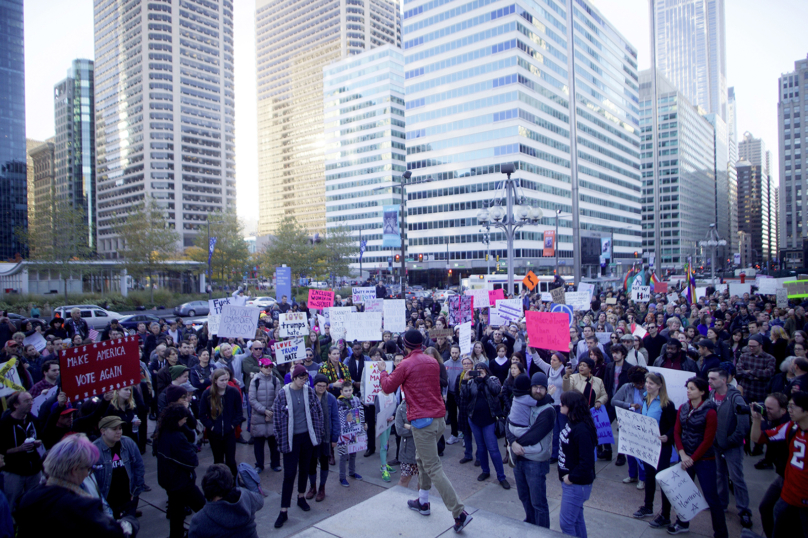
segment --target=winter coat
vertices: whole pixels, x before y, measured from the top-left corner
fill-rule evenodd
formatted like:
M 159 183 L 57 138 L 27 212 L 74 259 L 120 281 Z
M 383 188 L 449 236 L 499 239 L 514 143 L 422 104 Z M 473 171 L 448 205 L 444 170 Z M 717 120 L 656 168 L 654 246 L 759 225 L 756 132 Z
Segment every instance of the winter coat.
M 591 384 L 592 392 L 588 403 L 589 407 L 594 407 L 595 401 L 599 401 L 604 405 L 608 403 L 609 397 L 605 389 L 603 381 L 599 378 L 591 376 L 588 380 L 578 373 L 576 373 L 563 379 L 563 391 L 575 390 L 583 394 L 585 393 L 587 381 Z
M 492 417 L 500 417 L 504 416 L 499 399 L 499 394 L 501 390 L 501 386 L 498 378 L 489 374 L 483 379 L 479 377 L 475 378 L 471 378 L 461 386 L 461 397 L 466 407 L 466 412 L 469 418 L 474 422 L 474 412 L 476 408 L 477 398 L 482 397 L 486 399 Z
M 294 417 L 290 395 L 291 385 L 286 385 L 278 393 L 273 406 L 273 423 L 279 451 L 284 454 L 292 452 L 294 425 Z M 324 437 L 325 431 L 322 408 L 315 392 L 308 384 L 304 384 L 302 389 L 307 397 L 303 398 L 309 435 L 312 445 L 316 448 Z
M 390 395 L 401 385 L 408 401 L 408 413 L 407 418 L 410 422 L 419 418 L 443 418 L 446 413 L 445 406 L 441 391 L 441 367 L 435 359 L 419 350 L 413 350 L 404 359 L 390 374 L 383 370 L 380 379 L 381 390 Z
M 716 403 L 717 426 L 714 444 L 717 449 L 725 450 L 742 445 L 750 429 L 750 417 L 747 405 L 739 390 L 729 387 L 724 399 L 720 404 L 715 398 L 715 391 L 711 392 L 710 400 Z M 746 413 L 739 413 L 738 407 L 740 407 Z
M 267 375 L 260 373 L 254 376 L 250 382 L 249 389 L 249 400 L 252 411 L 251 416 L 251 436 L 264 438 L 274 436 L 274 425 L 272 419 L 267 419 L 265 413 L 267 409 L 271 410 L 277 395 L 283 386 L 273 374 Z
M 412 431 L 413 430 L 405 428 L 405 424 L 410 424 L 407 420 L 407 403 L 404 399 L 396 410 L 395 423 L 396 432 L 401 436 L 401 444 L 399 448 L 399 454 L 398 458 L 400 462 L 413 465 L 416 464 L 416 451 Z
M 228 385 L 222 399 L 222 412 L 214 419 L 212 415 L 211 404 L 211 388 L 206 389 L 201 396 L 200 409 L 200 415 L 199 419 L 208 431 L 223 436 L 234 433 L 236 427 L 240 425 L 245 420 L 242 412 L 241 397 L 237 389 Z
M 163 431 L 154 444 L 154 451 L 157 458 L 157 466 L 158 484 L 168 492 L 180 490 L 195 485 L 196 474 L 195 470 L 199 463 L 195 449 L 182 430 Z
M 559 479 L 563 480 L 564 475 L 569 475 L 569 479 L 573 484 L 582 485 L 592 484 L 595 478 L 595 450 L 598 444 L 597 431 L 584 421 L 572 425 L 569 421 L 559 435 L 559 450 L 558 467 Z
M 265 498 L 259 493 L 253 492 L 246 489 L 234 488 L 226 497 L 217 501 L 209 501 L 191 520 L 187 538 L 216 538 L 224 536 L 237 536 L 241 538 L 258 538 L 255 517 L 255 513 L 263 507 Z

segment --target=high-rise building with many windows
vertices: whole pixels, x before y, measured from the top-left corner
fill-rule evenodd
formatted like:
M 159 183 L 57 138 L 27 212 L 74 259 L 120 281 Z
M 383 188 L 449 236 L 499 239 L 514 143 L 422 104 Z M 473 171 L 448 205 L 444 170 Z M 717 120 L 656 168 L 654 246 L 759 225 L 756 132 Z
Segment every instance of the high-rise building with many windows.
M 235 165 L 233 3 L 229 0 L 95 0 L 95 75 L 97 250 L 102 257 L 115 258 L 123 246 L 113 230 L 114 223 L 134 205 L 149 199 L 164 209 L 168 225 L 180 234 L 179 248 L 191 246 L 210 213 L 218 211 L 234 211 L 236 202 Z
M 781 249 L 799 251 L 797 258 L 802 258 L 802 252 L 808 245 L 806 238 L 808 234 L 808 213 L 805 202 L 808 191 L 808 153 L 802 153 L 803 141 L 808 145 L 808 128 L 802 127 L 802 115 L 808 115 L 808 57 L 795 62 L 794 71 L 782 74 L 778 80 L 779 175 L 779 233 L 779 245 Z M 791 263 L 792 267 L 804 267 L 803 263 Z
M 256 39 L 258 99 L 258 125 L 259 235 L 274 233 L 283 218 L 292 217 L 312 232 L 323 232 L 326 227 L 326 214 L 323 99 L 323 67 L 334 61 L 387 44 L 401 45 L 399 0 L 319 0 L 315 3 L 299 0 L 256 0 Z
M 616 273 L 630 264 L 641 250 L 641 204 L 638 51 L 587 1 L 531 0 L 452 2 L 440 0 L 410 0 L 404 3 L 403 23 L 406 90 L 407 167 L 416 183 L 407 190 L 409 253 L 424 255 L 426 275 L 416 276 L 415 281 L 432 284 L 445 280 L 447 266 L 453 270 L 453 282 L 471 272 L 487 272 L 487 253 L 505 263 L 506 235 L 496 228 L 483 229 L 475 216 L 503 196 L 501 164 L 514 163 L 521 204 L 541 208 L 545 217 L 536 225 L 527 225 L 516 233 L 514 244 L 515 272 L 553 273 L 556 258 L 544 249 L 545 232 L 559 228 L 556 246 L 560 251 L 560 273 L 572 274 L 573 249 L 582 248 L 583 275 Z M 613 246 L 613 256 L 603 268 L 598 254 L 603 240 Z M 580 217 L 581 245 L 573 245 L 573 210 Z M 570 86 L 575 88 L 574 101 L 570 107 Z M 597 249 L 583 248 L 595 240 Z M 571 135 L 571 126 L 577 127 L 577 135 Z
M 26 255 L 25 246 L 17 232 L 27 227 L 27 154 L 25 128 L 24 32 L 23 0 L 8 0 L 0 3 L 0 261 Z
M 78 59 L 73 61 L 66 78 L 54 86 L 55 135 L 54 140 L 54 185 L 55 201 L 66 202 L 72 207 L 81 208 L 86 216 L 88 231 L 87 244 L 94 249 L 96 240 L 96 210 L 95 143 L 94 64 L 92 60 Z
M 755 265 L 773 261 L 777 257 L 776 216 L 775 210 L 778 205 L 774 202 L 775 192 L 771 171 L 771 155 L 762 139 L 755 138 L 750 132 L 745 132 L 738 146 L 740 162 L 745 167 L 743 176 L 738 171 L 738 185 L 739 231 L 751 235 L 751 256 L 746 258 Z

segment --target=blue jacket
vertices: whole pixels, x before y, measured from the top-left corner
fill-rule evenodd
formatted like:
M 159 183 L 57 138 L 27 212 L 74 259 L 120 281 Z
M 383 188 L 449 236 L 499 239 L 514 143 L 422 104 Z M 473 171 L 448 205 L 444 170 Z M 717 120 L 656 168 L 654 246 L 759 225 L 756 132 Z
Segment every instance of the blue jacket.
M 327 434 L 330 434 L 330 442 L 337 442 L 339 438 L 341 426 L 340 425 L 338 401 L 336 397 L 333 394 L 326 392 L 329 411 L 329 423 L 325 425 Z
M 131 496 L 138 496 L 144 489 L 144 483 L 145 467 L 137 444 L 129 437 L 121 436 L 121 451 L 120 456 L 123 462 L 129 478 Z M 108 498 L 112 477 L 112 457 L 111 450 L 101 437 L 94 442 L 100 453 L 98 461 L 93 468 L 99 489 L 104 498 Z

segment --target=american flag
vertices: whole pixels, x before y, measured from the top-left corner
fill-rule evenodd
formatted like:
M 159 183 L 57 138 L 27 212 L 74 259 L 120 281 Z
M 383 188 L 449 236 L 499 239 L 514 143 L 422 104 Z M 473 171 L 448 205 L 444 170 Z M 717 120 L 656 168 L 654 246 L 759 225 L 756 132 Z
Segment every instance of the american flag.
M 89 338 L 94 342 L 98 342 L 100 339 L 100 333 L 98 333 L 95 329 L 91 328 L 89 330 Z

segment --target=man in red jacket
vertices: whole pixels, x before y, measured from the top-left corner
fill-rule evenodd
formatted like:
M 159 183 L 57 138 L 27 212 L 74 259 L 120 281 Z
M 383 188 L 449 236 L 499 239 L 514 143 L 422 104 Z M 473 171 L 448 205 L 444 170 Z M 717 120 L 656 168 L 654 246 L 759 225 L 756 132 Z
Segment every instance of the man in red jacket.
M 445 430 L 445 416 L 446 412 L 440 388 L 440 368 L 436 360 L 422 352 L 423 335 L 418 330 L 408 330 L 403 337 L 404 346 L 408 354 L 391 375 L 382 366 L 380 382 L 383 393 L 392 394 L 400 385 L 407 404 L 407 419 L 410 423 L 416 450 L 416 461 L 419 471 L 419 498 L 407 501 L 409 508 L 425 516 L 430 514 L 428 492 L 433 483 L 438 491 L 447 509 L 451 511 L 455 520 L 454 531 L 459 533 L 471 520 L 459 499 L 452 485 L 444 473 L 437 449 L 438 440 Z

